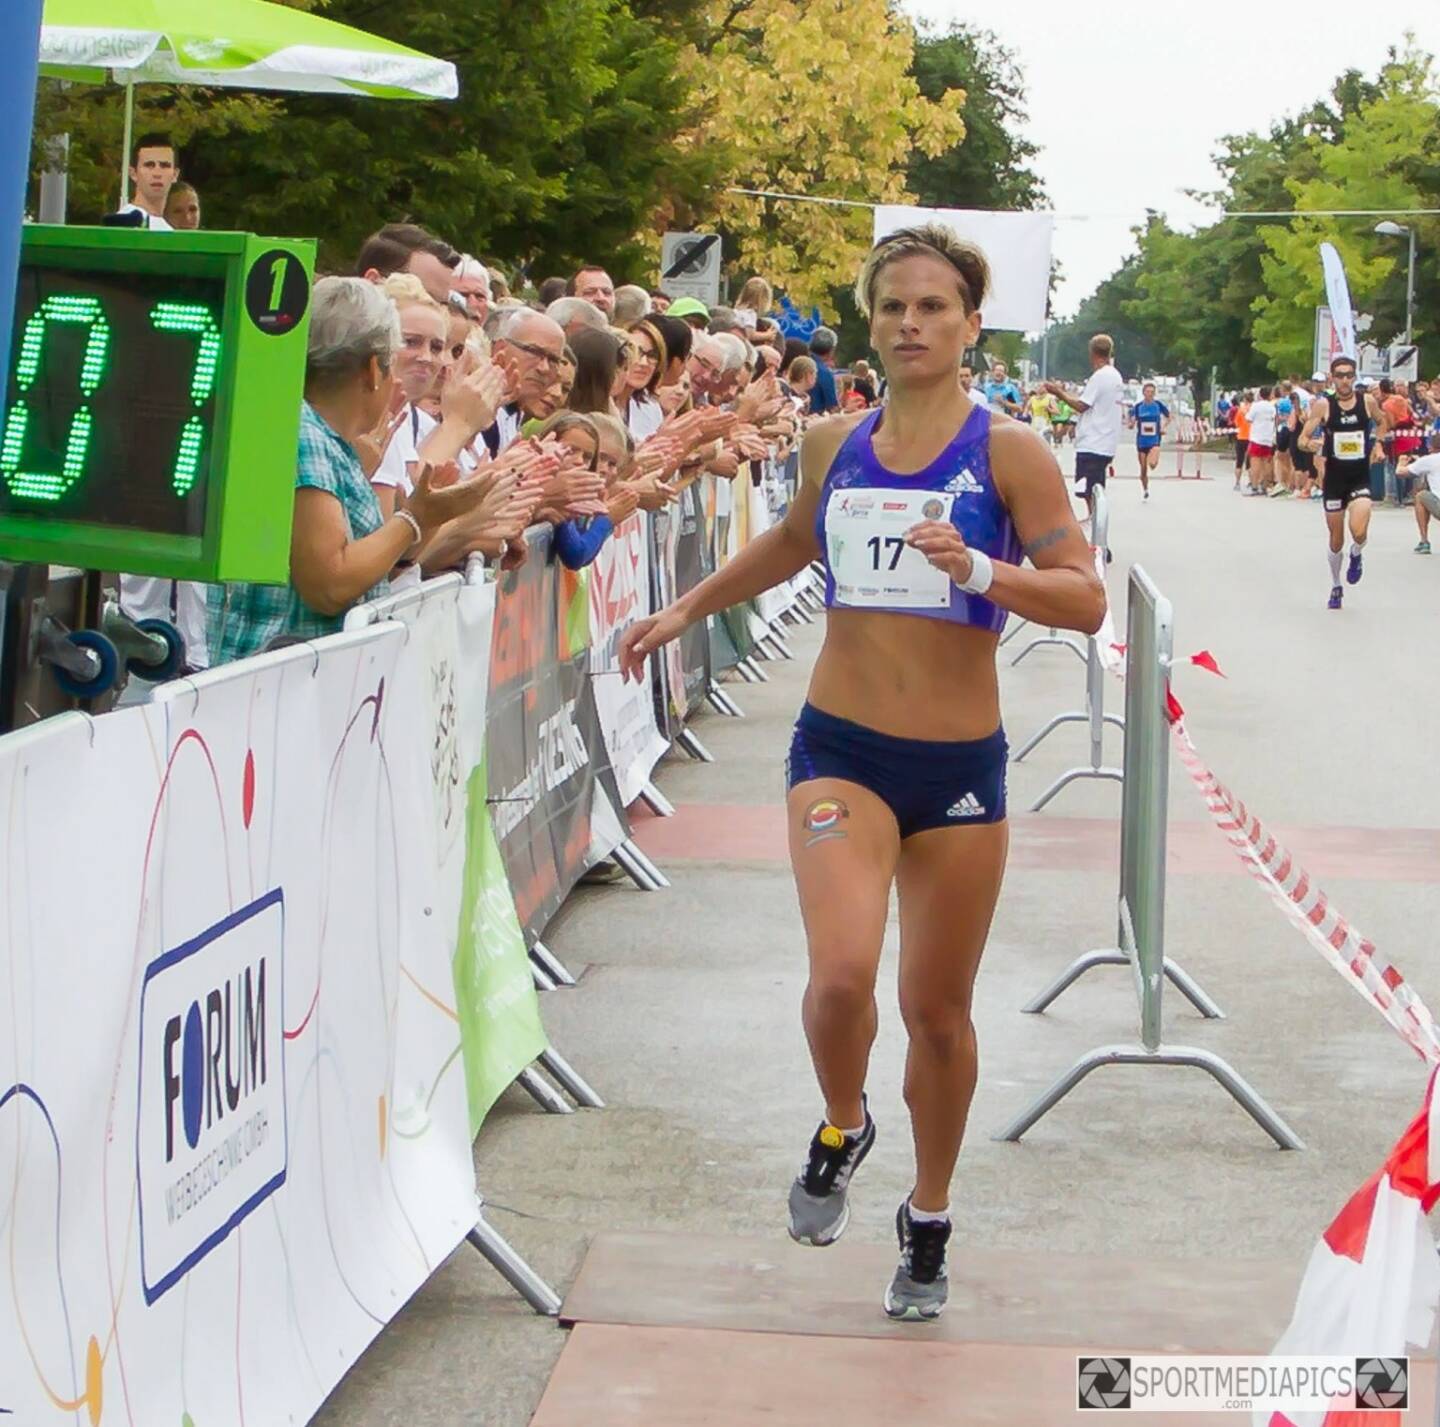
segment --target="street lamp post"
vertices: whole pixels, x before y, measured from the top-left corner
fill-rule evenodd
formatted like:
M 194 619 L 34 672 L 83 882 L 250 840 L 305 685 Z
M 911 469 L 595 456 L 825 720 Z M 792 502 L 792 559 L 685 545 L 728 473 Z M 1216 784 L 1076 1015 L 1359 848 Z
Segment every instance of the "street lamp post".
M 1414 327 L 1414 299 L 1416 252 L 1416 235 L 1413 226 L 1406 226 L 1385 219 L 1375 226 L 1374 233 L 1390 236 L 1408 235 L 1408 262 L 1406 296 L 1406 320 L 1404 340 L 1407 345 L 1413 341 Z

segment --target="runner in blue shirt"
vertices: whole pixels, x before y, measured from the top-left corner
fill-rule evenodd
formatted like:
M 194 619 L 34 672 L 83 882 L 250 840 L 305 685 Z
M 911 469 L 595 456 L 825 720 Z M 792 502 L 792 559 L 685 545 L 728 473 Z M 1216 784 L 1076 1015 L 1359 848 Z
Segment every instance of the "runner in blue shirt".
M 984 395 L 989 408 L 993 413 L 1007 415 L 1018 419 L 1021 415 L 1023 398 L 1020 389 L 1008 376 L 1008 370 L 1005 362 L 997 361 L 992 364 L 991 375 L 983 384 Z
M 1137 433 L 1136 441 L 1140 475 L 1145 501 L 1149 498 L 1149 485 L 1150 471 L 1158 467 L 1161 442 L 1170 424 L 1170 411 L 1165 404 L 1156 399 L 1156 383 L 1146 382 L 1142 389 L 1142 400 L 1134 405 L 1129 419 Z

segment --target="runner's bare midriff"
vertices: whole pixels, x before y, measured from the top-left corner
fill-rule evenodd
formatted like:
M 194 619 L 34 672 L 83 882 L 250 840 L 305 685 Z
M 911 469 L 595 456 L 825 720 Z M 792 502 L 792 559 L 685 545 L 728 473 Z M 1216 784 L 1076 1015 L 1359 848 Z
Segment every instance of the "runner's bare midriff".
M 1000 722 L 995 656 L 997 636 L 987 631 L 920 617 L 879 612 L 832 609 L 828 614 L 826 637 L 812 676 L 807 698 L 819 709 L 895 737 L 951 741 L 979 740 L 994 732 Z

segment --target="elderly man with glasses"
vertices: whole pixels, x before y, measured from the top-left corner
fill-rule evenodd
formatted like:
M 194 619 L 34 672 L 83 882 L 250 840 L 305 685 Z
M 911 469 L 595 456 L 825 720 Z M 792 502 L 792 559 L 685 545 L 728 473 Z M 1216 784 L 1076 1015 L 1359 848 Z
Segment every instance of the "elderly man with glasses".
M 510 314 L 501 325 L 493 345 L 492 358 L 506 372 L 508 380 L 507 400 L 497 415 L 495 424 L 482 435 L 492 454 L 498 454 L 514 441 L 524 420 L 524 409 L 541 401 L 557 380 L 566 354 L 565 333 L 557 323 L 547 316 L 522 307 Z

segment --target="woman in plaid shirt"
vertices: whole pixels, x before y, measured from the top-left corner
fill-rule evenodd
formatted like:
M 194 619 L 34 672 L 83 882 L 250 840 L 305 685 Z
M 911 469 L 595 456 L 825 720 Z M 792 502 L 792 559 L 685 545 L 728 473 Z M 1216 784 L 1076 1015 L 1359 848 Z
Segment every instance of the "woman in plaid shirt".
M 394 380 L 390 368 L 401 337 L 396 307 L 381 289 L 359 278 L 329 277 L 315 283 L 299 437 L 289 585 L 281 586 L 241 583 L 212 586 L 209 599 L 209 635 L 212 663 L 218 664 L 260 652 L 279 636 L 306 639 L 339 631 L 346 612 L 359 601 L 385 593 L 391 570 L 408 561 L 442 525 L 480 505 L 488 491 L 488 481 L 455 482 L 455 469 L 420 467 L 411 496 L 385 519 L 359 452 L 380 453 L 390 433 Z

